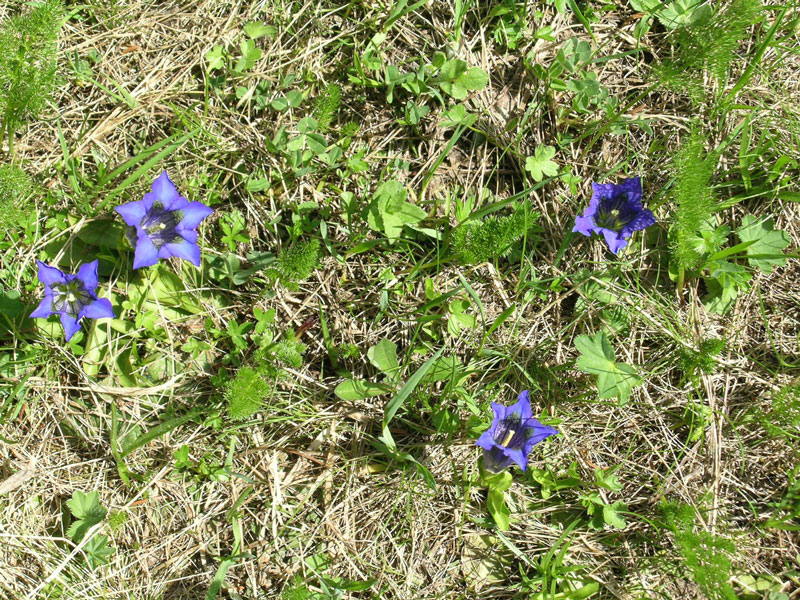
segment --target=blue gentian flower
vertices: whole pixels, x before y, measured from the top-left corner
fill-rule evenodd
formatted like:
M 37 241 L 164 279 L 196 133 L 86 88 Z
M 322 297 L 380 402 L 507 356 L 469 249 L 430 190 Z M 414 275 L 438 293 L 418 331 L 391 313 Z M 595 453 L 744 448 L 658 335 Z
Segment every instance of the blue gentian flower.
M 83 318 L 97 319 L 115 317 L 110 302 L 107 298 L 97 298 L 96 291 L 98 284 L 98 260 L 80 266 L 76 274 L 67 274 L 56 268 L 37 261 L 39 279 L 45 286 L 44 298 L 37 308 L 31 313 L 30 318 L 46 318 L 53 314 L 59 314 L 68 342 L 80 328 L 79 321 Z
M 175 256 L 189 261 L 196 266 L 200 266 L 201 259 L 198 245 L 196 228 L 203 219 L 213 213 L 212 209 L 200 202 L 190 202 L 181 196 L 165 171 L 152 184 L 151 192 L 144 195 L 143 199 L 118 206 L 114 210 L 120 214 L 128 226 L 126 235 L 135 249 L 133 268 L 136 269 L 156 264 L 160 258 Z
M 616 254 L 626 246 L 633 232 L 644 229 L 655 223 L 655 219 L 651 211 L 642 206 L 642 189 L 640 177 L 636 176 L 625 180 L 619 184 L 602 184 L 592 183 L 593 193 L 590 203 L 583 215 L 577 217 L 573 231 L 590 237 L 592 233 L 603 234 L 610 250 Z
M 548 437 L 558 433 L 555 428 L 541 424 L 537 419 L 533 419 L 528 390 L 519 395 L 516 403 L 508 407 L 493 402 L 491 406 L 494 416 L 491 426 L 479 437 L 476 444 L 484 449 L 484 465 L 491 472 L 498 473 L 515 463 L 525 472 L 528 461 L 527 457 L 534 446 Z

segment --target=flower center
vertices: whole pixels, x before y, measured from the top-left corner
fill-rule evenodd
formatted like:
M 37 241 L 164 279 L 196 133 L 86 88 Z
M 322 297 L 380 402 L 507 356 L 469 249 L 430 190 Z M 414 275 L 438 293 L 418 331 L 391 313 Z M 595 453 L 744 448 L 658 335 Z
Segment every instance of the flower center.
M 516 414 L 505 418 L 498 423 L 494 436 L 494 442 L 503 447 L 513 449 L 522 449 L 526 438 L 526 430 L 521 421 L 521 416 Z
M 166 210 L 161 203 L 155 202 L 142 220 L 140 224 L 156 247 L 159 249 L 164 245 L 174 241 L 179 235 L 175 230 L 182 217 L 181 211 Z
M 619 233 L 631 220 L 633 216 L 626 208 L 627 194 L 623 193 L 615 197 L 600 202 L 595 217 L 595 222 L 599 226 Z
M 78 314 L 83 307 L 92 302 L 93 299 L 80 280 L 76 279 L 72 279 L 62 284 L 56 284 L 52 286 L 53 298 L 53 310 L 56 312 L 64 312 L 74 317 Z

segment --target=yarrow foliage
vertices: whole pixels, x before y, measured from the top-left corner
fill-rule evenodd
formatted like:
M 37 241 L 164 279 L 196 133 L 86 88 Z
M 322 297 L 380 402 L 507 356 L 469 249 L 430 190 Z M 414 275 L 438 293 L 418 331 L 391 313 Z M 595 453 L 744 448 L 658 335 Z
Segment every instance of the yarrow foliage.
M 200 202 L 190 202 L 181 196 L 165 171 L 152 184 L 151 192 L 144 195 L 143 199 L 118 206 L 114 210 L 120 214 L 128 226 L 126 235 L 135 249 L 133 268 L 136 269 L 156 264 L 160 258 L 167 258 L 174 256 L 187 260 L 196 266 L 200 266 L 201 259 L 196 230 L 201 221 L 213 213 L 211 208 Z
M 92 319 L 111 318 L 115 317 L 110 301 L 104 298 L 97 298 L 96 291 L 98 284 L 98 260 L 80 266 L 76 274 L 67 274 L 56 268 L 37 261 L 39 279 L 45 286 L 44 298 L 30 316 L 32 318 L 46 318 L 53 314 L 59 314 L 68 342 L 80 328 L 79 321 L 84 317 Z
M 519 394 L 517 403 L 507 407 L 493 402 L 492 409 L 494 417 L 491 426 L 477 439 L 476 444 L 484 449 L 484 464 L 487 470 L 498 473 L 515 463 L 525 472 L 528 462 L 527 456 L 535 445 L 558 432 L 555 428 L 541 424 L 537 419 L 533 419 L 528 390 Z
M 592 183 L 593 194 L 588 207 L 581 216 L 577 217 L 573 231 L 589 237 L 594 233 L 603 234 L 610 250 L 616 254 L 626 246 L 633 232 L 644 229 L 655 223 L 655 219 L 651 211 L 642 206 L 642 190 L 640 176 L 624 180 L 621 184 L 604 184 Z

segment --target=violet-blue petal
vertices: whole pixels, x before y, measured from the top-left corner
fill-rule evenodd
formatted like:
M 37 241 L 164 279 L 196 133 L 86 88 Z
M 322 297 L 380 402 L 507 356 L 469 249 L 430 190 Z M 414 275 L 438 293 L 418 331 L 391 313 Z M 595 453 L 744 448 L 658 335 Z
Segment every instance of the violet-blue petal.
M 38 268 L 38 278 L 45 286 L 49 287 L 55 284 L 65 283 L 66 279 L 64 273 L 57 268 L 49 266 L 42 262 L 37 260 Z
M 139 225 L 146 214 L 148 207 L 145 202 L 140 200 L 131 202 L 115 207 L 114 210 L 121 215 L 125 223 L 129 226 L 135 226 Z
M 493 420 L 496 421 L 502 420 L 506 416 L 507 412 L 507 407 L 503 405 L 498 403 L 492 402 L 491 404 L 491 408 L 493 412 Z
M 593 193 L 592 200 L 594 201 L 605 200 L 609 199 L 613 196 L 614 192 L 615 184 L 601 184 L 592 182 Z
M 638 175 L 633 177 L 628 178 L 615 186 L 614 195 L 617 195 L 622 193 L 626 193 L 629 202 L 638 202 L 641 208 L 642 190 L 641 179 Z
M 28 316 L 31 318 L 47 318 L 55 312 L 52 309 L 53 298 L 51 294 L 46 293 L 44 298 L 33 312 Z
M 173 242 L 165 244 L 164 248 L 168 248 L 172 255 L 186 260 L 199 267 L 201 264 L 201 255 L 199 247 L 195 244 L 180 240 L 182 241 Z
M 525 390 L 518 397 L 518 401 L 514 404 L 508 407 L 505 414 L 507 417 L 513 414 L 519 417 L 519 420 L 522 424 L 532 417 L 532 412 L 530 404 L 529 391 Z
M 577 216 L 576 219 L 575 224 L 572 230 L 573 232 L 577 232 L 585 236 L 591 236 L 594 228 L 595 224 L 592 217 L 586 216 Z
M 180 197 L 179 193 L 165 170 L 155 179 L 151 186 L 151 192 L 155 201 L 159 202 L 167 209 Z
M 78 270 L 77 277 L 83 284 L 86 291 L 93 295 L 94 295 L 98 285 L 98 260 L 94 260 L 94 261 L 87 263 L 81 265 Z
M 489 450 L 496 445 L 493 438 L 493 434 L 492 427 L 483 432 L 479 437 L 475 444 L 485 449 L 485 450 Z
M 649 209 L 643 209 L 640 213 L 635 216 L 633 220 L 622 229 L 622 235 L 629 236 L 635 231 L 642 230 L 656 223 L 654 215 Z
M 550 436 L 558 434 L 558 431 L 554 428 L 550 426 L 544 425 L 535 418 L 529 418 L 525 425 L 527 438 L 523 447 L 523 451 L 526 456 L 533 449 L 531 448 Z
M 89 304 L 84 307 L 79 314 L 79 318 L 84 317 L 92 319 L 111 318 L 115 317 L 112 306 L 109 300 L 105 298 L 100 298 Z
M 80 328 L 77 318 L 64 312 L 61 312 L 60 315 L 61 322 L 65 332 L 65 340 L 69 341 L 73 336 Z
M 158 262 L 158 251 L 150 238 L 146 235 L 140 235 L 137 241 L 135 250 L 133 268 L 136 269 L 153 265 Z
M 178 233 L 187 243 L 197 244 L 198 235 L 195 230 L 188 229 L 184 229 L 179 226 L 176 229 L 176 233 Z
M 603 228 L 602 232 L 608 245 L 610 250 L 615 254 L 616 254 L 623 248 L 628 244 L 627 240 L 618 236 L 620 235 L 611 230 Z
M 520 467 L 522 471 L 525 471 L 528 463 L 527 456 L 522 449 L 502 448 L 502 452 L 510 459 L 514 462 Z
M 213 209 L 200 202 L 193 201 L 188 203 L 179 210 L 184 214 L 179 224 L 179 228 L 188 229 L 193 229 L 197 227 L 201 221 L 213 213 Z

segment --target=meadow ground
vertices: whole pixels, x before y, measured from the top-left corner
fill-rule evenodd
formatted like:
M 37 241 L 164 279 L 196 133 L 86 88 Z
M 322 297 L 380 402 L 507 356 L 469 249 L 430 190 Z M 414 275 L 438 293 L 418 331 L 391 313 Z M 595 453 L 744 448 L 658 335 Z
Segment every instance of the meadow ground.
M 57 39 L 57 83 L 36 116 L 27 116 L 3 141 L 0 195 L 0 599 L 474 599 L 788 599 L 800 597 L 800 499 L 795 442 L 800 431 L 800 267 L 794 255 L 800 242 L 800 68 L 797 3 L 716 2 L 476 1 L 103 0 L 65 3 Z M 140 200 L 163 170 L 183 195 L 215 209 L 198 227 L 201 267 L 175 257 L 138 270 L 117 205 Z M 491 401 L 507 405 L 528 389 L 534 416 L 560 432 L 532 448 L 528 470 L 489 477 L 475 441 L 491 422 Z M 88 261 L 99 259 L 99 295 L 110 299 L 116 318 L 86 319 L 68 344 L 57 317 L 28 319 L 43 296 L 36 259 L 71 273 Z M 644 202 L 657 219 L 615 256 L 600 235 L 587 238 L 571 231 L 592 196 L 592 182 L 614 183 L 640 175 Z M 28 3 L 12 0 L 0 5 L 4 28 L 30 12 Z M 0 50 L 0 91 L 11 90 L 14 58 Z

